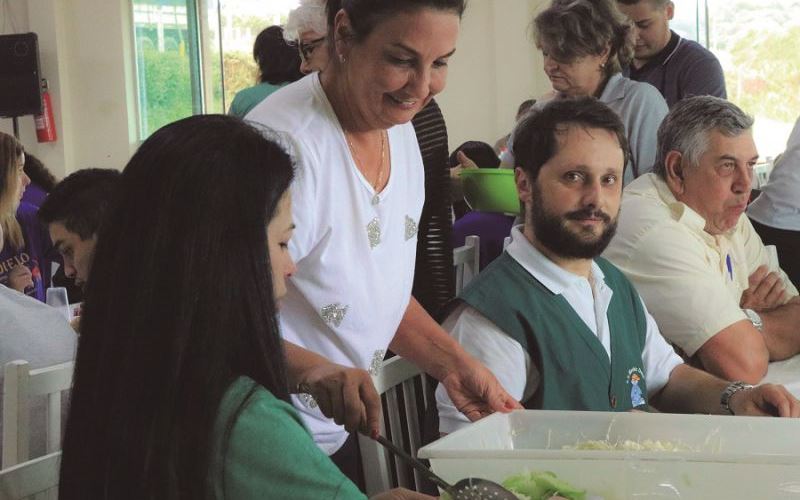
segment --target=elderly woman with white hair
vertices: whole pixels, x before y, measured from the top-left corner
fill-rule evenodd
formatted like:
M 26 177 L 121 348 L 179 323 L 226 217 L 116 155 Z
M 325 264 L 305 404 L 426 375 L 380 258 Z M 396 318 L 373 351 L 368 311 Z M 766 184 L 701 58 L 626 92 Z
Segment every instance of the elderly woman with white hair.
M 298 44 L 301 60 L 300 71 L 305 74 L 324 70 L 328 63 L 327 31 L 326 0 L 300 0 L 298 7 L 292 10 L 289 14 L 284 33 L 286 39 Z

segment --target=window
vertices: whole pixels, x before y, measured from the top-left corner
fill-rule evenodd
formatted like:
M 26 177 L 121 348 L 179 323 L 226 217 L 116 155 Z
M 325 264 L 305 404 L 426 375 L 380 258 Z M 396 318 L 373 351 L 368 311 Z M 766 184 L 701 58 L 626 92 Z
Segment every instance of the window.
M 192 95 L 192 64 L 190 52 L 191 41 L 190 28 L 190 10 L 184 0 L 133 0 L 133 15 L 140 122 L 139 127 L 140 137 L 144 138 L 160 127 L 175 120 L 191 115 L 195 109 Z
M 258 70 L 252 56 L 252 48 L 256 37 L 262 29 L 275 24 L 284 24 L 289 11 L 297 6 L 298 0 L 162 0 L 132 0 L 139 112 L 139 137 L 144 139 L 165 124 L 194 114 L 207 113 L 224 113 L 238 90 L 256 84 Z
M 695 40 L 708 47 L 719 59 L 725 73 L 728 98 L 755 118 L 754 136 L 762 161 L 773 158 L 784 150 L 789 134 L 800 113 L 800 43 L 800 0 L 675 0 L 675 16 L 671 25 L 680 35 Z
M 783 151 L 794 123 L 800 113 L 800 1 L 794 0 L 708 0 L 709 48 L 719 57 L 725 72 L 728 98 L 755 117 L 754 135 L 762 159 L 775 156 Z

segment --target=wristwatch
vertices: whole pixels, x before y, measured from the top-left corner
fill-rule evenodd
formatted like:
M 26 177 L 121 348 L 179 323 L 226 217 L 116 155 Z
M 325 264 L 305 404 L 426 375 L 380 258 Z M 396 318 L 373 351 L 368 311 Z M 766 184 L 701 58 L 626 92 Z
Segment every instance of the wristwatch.
M 721 394 L 720 401 L 720 405 L 725 412 L 731 415 L 735 414 L 730 405 L 730 401 L 733 395 L 740 391 L 752 389 L 755 386 L 739 381 L 734 381 L 725 388 Z
M 747 317 L 753 325 L 759 332 L 763 332 L 763 322 L 759 314 L 755 311 L 751 309 L 743 309 L 743 311 Z

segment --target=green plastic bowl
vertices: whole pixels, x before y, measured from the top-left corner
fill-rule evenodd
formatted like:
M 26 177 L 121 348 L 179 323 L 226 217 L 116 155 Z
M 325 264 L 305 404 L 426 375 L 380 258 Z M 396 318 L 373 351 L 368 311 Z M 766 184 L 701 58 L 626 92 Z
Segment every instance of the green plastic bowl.
M 479 168 L 477 169 L 463 169 L 460 174 L 463 185 L 464 197 L 472 209 L 477 211 L 516 214 L 520 214 L 520 203 L 514 179 L 514 169 L 488 168 Z

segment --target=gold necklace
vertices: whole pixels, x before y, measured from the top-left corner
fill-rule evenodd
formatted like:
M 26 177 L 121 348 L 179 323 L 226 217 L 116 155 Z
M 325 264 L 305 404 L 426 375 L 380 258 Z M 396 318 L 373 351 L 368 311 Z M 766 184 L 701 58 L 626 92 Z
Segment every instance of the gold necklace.
M 379 190 L 383 181 L 385 158 L 386 131 L 381 131 L 380 162 L 377 178 L 374 183 L 371 183 L 374 193 L 371 203 L 376 206 L 380 201 Z M 350 135 L 345 130 L 345 135 L 346 141 L 357 165 L 363 170 L 364 165 L 361 161 L 352 142 Z

